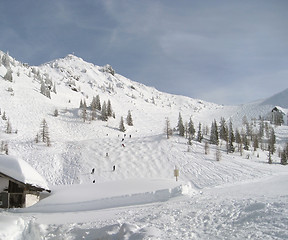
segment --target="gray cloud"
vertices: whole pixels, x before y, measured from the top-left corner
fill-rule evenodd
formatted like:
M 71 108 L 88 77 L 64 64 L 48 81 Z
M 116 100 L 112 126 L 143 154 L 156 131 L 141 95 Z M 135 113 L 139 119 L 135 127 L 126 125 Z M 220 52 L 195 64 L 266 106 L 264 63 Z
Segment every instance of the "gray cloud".
M 0 27 L 2 35 L 0 39 L 0 45 L 3 51 L 9 51 L 12 56 L 22 61 L 32 64 L 40 64 L 73 52 L 84 59 L 99 65 L 110 63 L 119 73 L 132 79 L 157 88 L 159 90 L 226 104 L 241 103 L 269 96 L 288 87 L 286 83 L 287 76 L 288 50 L 287 46 L 288 32 L 286 25 L 288 21 L 287 11 L 288 7 L 288 1 L 251 0 L 237 1 L 222 0 L 218 1 L 193 1 L 195 0 L 171 1 L 149 0 L 145 1 L 123 0 L 106 0 L 90 1 L 86 0 L 42 1 L 29 0 L 24 2 L 19 2 L 17 7 L 8 1 L 1 3 L 6 10 L 0 16 Z

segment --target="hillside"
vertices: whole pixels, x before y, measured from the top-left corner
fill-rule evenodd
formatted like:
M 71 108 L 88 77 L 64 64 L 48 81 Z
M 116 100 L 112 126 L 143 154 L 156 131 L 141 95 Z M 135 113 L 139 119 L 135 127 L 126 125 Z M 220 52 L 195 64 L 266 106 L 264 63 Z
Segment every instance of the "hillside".
M 200 122 L 203 130 L 215 119 L 219 121 L 222 116 L 228 121 L 231 119 L 235 128 L 241 128 L 244 115 L 248 120 L 269 114 L 274 106 L 273 102 L 260 101 L 239 106 L 225 106 L 186 97 L 168 94 L 128 79 L 115 72 L 109 64 L 103 67 L 93 65 L 74 55 L 69 55 L 63 58 L 38 66 L 28 66 L 9 57 L 8 61 L 0 66 L 0 107 L 1 111 L 0 126 L 0 140 L 9 145 L 9 155 L 18 156 L 32 165 L 50 183 L 52 195 L 33 207 L 10 213 L 3 212 L 2 218 L 8 217 L 10 223 L 17 223 L 17 237 L 12 238 L 14 229 L 8 228 L 11 233 L 3 231 L 3 236 L 12 239 L 24 239 L 31 233 L 35 239 L 44 234 L 49 239 L 76 239 L 71 236 L 83 237 L 85 230 L 92 240 L 98 234 L 109 239 L 131 239 L 127 235 L 138 235 L 133 239 L 143 239 L 151 234 L 156 239 L 161 239 L 161 235 L 168 239 L 205 239 L 217 235 L 217 229 L 221 228 L 217 219 L 223 224 L 229 225 L 229 233 L 222 229 L 218 231 L 219 236 L 239 238 L 255 237 L 253 229 L 248 233 L 243 232 L 245 224 L 257 219 L 254 227 L 262 226 L 256 214 L 263 214 L 263 220 L 280 222 L 287 211 L 287 193 L 284 186 L 279 190 L 275 187 L 279 182 L 283 183 L 287 177 L 287 167 L 279 164 L 280 160 L 277 154 L 273 155 L 273 165 L 267 164 L 267 151 L 244 150 L 242 155 L 238 152 L 226 155 L 224 142 L 220 142 L 221 161 L 214 160 L 218 148 L 212 144 L 209 148 L 209 153 L 205 155 L 205 144 L 193 140 L 191 147 L 187 143 L 187 139 L 178 135 L 176 130 L 171 138 L 167 139 L 164 132 L 165 118 L 169 118 L 172 129 L 176 128 L 180 112 L 185 123 L 192 117 L 196 131 Z M 115 117 L 109 117 L 107 121 L 87 119 L 83 120 L 80 101 L 87 103 L 87 113 L 91 113 L 90 104 L 96 95 L 100 97 L 101 103 L 110 101 Z M 51 146 L 35 141 L 43 119 L 47 121 Z M 278 146 L 282 148 L 288 140 L 288 126 L 280 126 L 275 129 Z M 133 126 L 128 126 L 125 122 L 125 133 L 118 130 L 121 117 L 125 119 L 130 109 L 133 120 Z M 253 194 L 259 187 L 263 188 L 270 178 L 274 178 L 271 185 L 275 190 L 263 198 L 263 192 Z M 174 179 L 173 172 L 176 166 L 180 170 L 179 183 L 173 185 Z M 281 236 L 282 225 L 273 225 L 274 236 Z M 237 193 L 238 185 L 247 184 L 247 190 Z M 268 236 L 265 232 L 269 227 L 259 232 L 259 239 Z M 12 69 L 12 82 L 6 75 L 8 69 Z M 11 134 L 5 133 L 9 121 L 12 128 Z M 43 95 L 43 82 L 45 87 L 45 94 L 48 88 L 50 97 Z M 237 219 L 239 225 L 233 234 L 233 225 Z M 227 200 L 226 196 L 230 191 L 235 194 Z M 275 212 L 281 213 L 277 219 L 272 217 Z M 266 216 L 264 213 L 267 209 L 272 213 Z M 9 120 L 3 120 L 4 111 Z M 143 210 L 136 206 L 146 204 Z M 195 229 L 189 227 L 188 224 L 195 224 Z M 283 192 L 283 198 L 279 198 L 279 192 Z M 278 203 L 283 212 L 275 207 Z M 53 116 L 56 109 L 60 115 Z M 129 224 L 130 219 L 137 226 Z M 97 116 L 101 116 L 101 111 L 97 111 Z M 219 199 L 215 199 L 214 194 L 219 195 Z M 180 227 L 185 223 L 185 231 Z M 208 201 L 208 208 L 203 207 Z M 207 232 L 206 226 L 212 227 Z M 178 230 L 171 234 L 173 228 Z M 36 215 L 37 223 L 33 223 Z M 288 234 L 284 230 L 283 237 Z M 2 59 L 5 54 L 0 52 Z M 195 206 L 189 209 L 196 202 Z

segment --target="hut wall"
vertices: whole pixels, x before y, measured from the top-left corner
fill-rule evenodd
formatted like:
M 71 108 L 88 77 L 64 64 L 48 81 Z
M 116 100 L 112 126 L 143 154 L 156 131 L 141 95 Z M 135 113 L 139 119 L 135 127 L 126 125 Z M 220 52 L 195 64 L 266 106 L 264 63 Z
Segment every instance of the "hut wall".
M 40 199 L 39 194 L 37 194 L 27 193 L 25 197 L 25 207 L 29 207 L 33 205 L 39 201 Z

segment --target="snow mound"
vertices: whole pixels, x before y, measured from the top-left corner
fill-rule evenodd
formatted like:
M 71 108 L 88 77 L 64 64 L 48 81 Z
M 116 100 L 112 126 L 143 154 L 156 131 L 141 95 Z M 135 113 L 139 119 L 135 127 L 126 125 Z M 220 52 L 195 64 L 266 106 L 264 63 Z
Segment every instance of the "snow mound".
M 39 187 L 48 190 L 49 188 L 46 182 L 42 176 L 33 168 L 28 163 L 21 159 L 5 155 L 0 155 L 0 172 L 21 182 L 26 184 L 30 184 L 36 187 Z
M 174 180 L 160 179 L 129 179 L 131 180 L 126 180 L 111 182 L 107 182 L 95 184 L 86 184 L 58 186 L 52 189 L 52 194 L 38 203 L 28 208 L 14 210 L 21 212 L 70 212 L 87 211 L 121 207 L 135 205 L 139 205 L 157 202 L 162 202 L 181 195 L 189 195 L 193 194 L 193 190 L 189 184 L 185 184 Z

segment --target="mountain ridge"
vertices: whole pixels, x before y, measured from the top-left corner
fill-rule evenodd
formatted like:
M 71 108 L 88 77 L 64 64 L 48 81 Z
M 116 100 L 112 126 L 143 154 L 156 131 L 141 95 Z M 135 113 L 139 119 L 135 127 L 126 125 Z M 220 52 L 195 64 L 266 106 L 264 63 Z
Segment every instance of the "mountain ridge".
M 100 166 L 101 170 L 97 170 L 97 181 L 116 180 L 135 177 L 154 177 L 159 176 L 165 178 L 170 177 L 170 169 L 174 168 L 176 161 L 181 167 L 183 163 L 176 160 L 173 149 L 180 144 L 186 144 L 185 139 L 166 142 L 164 131 L 165 118 L 169 118 L 172 128 L 176 128 L 179 114 L 181 113 L 184 123 L 192 119 L 196 129 L 201 122 L 203 130 L 209 126 L 214 119 L 218 120 L 222 117 L 232 120 L 236 127 L 240 124 L 244 116 L 257 118 L 266 114 L 271 111 L 271 106 L 254 103 L 237 106 L 225 106 L 183 96 L 164 93 L 140 83 L 135 82 L 115 72 L 111 66 L 107 65 L 102 67 L 86 62 L 81 58 L 70 54 L 65 57 L 48 62 L 38 66 L 28 66 L 9 57 L 9 62 L 13 78 L 12 82 L 3 79 L 9 67 L 0 66 L 0 87 L 1 101 L 0 106 L 3 117 L 4 110 L 12 126 L 12 134 L 5 134 L 7 120 L 0 119 L 0 140 L 9 143 L 9 150 L 10 154 L 21 157 L 38 170 L 47 180 L 51 184 L 65 184 L 91 182 L 93 177 L 88 174 L 95 165 Z M 101 104 L 110 100 L 116 116 L 104 121 L 98 120 L 94 121 L 88 120 L 84 122 L 81 117 L 80 102 L 85 100 L 88 107 L 96 94 L 100 96 Z M 39 130 L 43 119 L 47 120 L 51 141 L 51 147 L 45 147 L 42 143 L 35 144 L 35 138 Z M 125 140 L 125 148 L 120 145 L 124 133 L 119 131 L 119 123 L 122 116 L 125 120 L 128 110 L 132 110 L 133 126 L 125 124 L 126 130 L 125 134 L 132 137 Z M 113 175 L 106 169 L 111 169 L 115 164 L 123 170 L 119 173 Z M 50 97 L 44 96 L 41 92 L 41 86 L 43 82 L 49 90 Z M 56 118 L 53 114 L 56 108 L 60 113 Z M 139 169 L 128 174 L 125 169 Z M 179 158 L 185 160 L 185 152 Z M 141 172 L 139 166 L 147 170 Z M 5 53 L 1 53 L 2 60 Z M 151 152 L 155 152 L 150 159 Z M 106 160 L 106 153 L 110 154 Z M 139 159 L 143 160 L 139 164 Z

